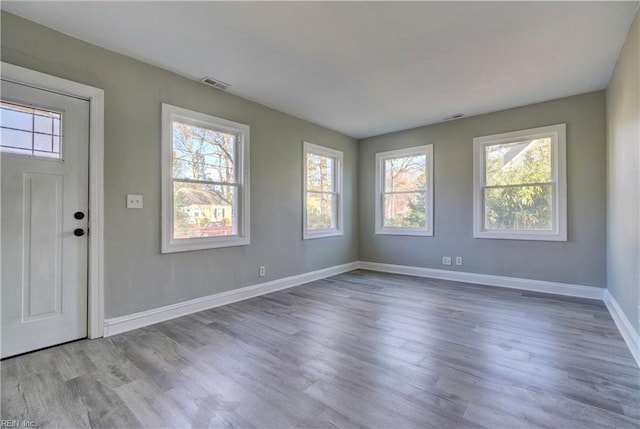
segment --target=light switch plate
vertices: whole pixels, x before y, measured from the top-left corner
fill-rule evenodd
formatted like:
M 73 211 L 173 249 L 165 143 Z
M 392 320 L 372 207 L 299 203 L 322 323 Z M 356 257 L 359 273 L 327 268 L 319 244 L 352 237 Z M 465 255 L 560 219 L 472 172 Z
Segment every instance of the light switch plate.
M 138 195 L 128 194 L 127 197 L 127 208 L 132 209 L 139 209 L 143 208 L 143 197 L 142 195 Z

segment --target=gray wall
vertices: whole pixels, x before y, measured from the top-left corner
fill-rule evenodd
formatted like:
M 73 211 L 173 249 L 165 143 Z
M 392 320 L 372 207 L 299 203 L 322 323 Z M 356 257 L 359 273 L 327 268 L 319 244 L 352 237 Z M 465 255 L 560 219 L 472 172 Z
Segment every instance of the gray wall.
M 605 93 L 601 91 L 372 138 L 358 142 L 340 134 L 112 52 L 105 50 L 6 13 L 2 13 L 2 60 L 104 89 L 106 101 L 105 124 L 105 204 L 106 208 L 105 279 L 106 317 L 114 317 L 356 260 L 362 260 L 508 276 L 603 287 L 606 281 L 605 243 Z M 251 125 L 251 246 L 161 255 L 160 250 L 160 103 L 173 104 Z M 472 137 L 567 122 L 569 241 L 565 243 L 472 239 Z M 373 232 L 374 155 L 378 151 L 434 143 L 435 165 L 435 237 L 376 236 Z M 301 157 L 303 140 L 345 151 L 345 237 L 302 241 Z M 125 194 L 144 194 L 144 210 L 126 210 Z M 465 257 L 462 268 L 441 266 L 442 255 Z M 267 279 L 258 278 L 258 265 L 267 265 Z
M 604 287 L 606 283 L 605 248 L 605 92 L 600 91 L 503 111 L 404 131 L 366 139 L 360 142 L 360 260 L 368 261 L 498 275 L 590 286 Z M 473 137 L 481 136 L 553 124 L 567 123 L 568 227 L 569 242 L 554 242 L 476 239 L 472 238 L 473 202 Z M 374 193 L 375 153 L 383 151 L 420 145 L 434 144 L 434 237 L 411 237 L 380 235 L 374 234 Z M 442 255 L 464 257 L 464 267 L 441 265 Z
M 7 13 L 2 13 L 2 61 L 105 89 L 105 312 L 107 318 L 114 317 L 275 279 L 358 260 L 357 201 L 352 197 L 357 191 L 357 141 L 340 134 L 137 61 L 83 42 Z M 160 105 L 164 102 L 251 125 L 251 246 L 161 255 L 160 250 Z M 344 151 L 345 213 L 344 236 L 302 241 L 302 140 Z M 144 210 L 128 210 L 124 207 L 126 193 L 144 194 Z M 258 265 L 266 265 L 267 279 L 258 278 Z
M 608 286 L 609 290 L 635 328 L 636 332 L 640 331 L 640 205 L 640 16 L 637 14 L 613 73 L 607 92 L 607 107 L 608 137 L 607 141 L 608 179 L 607 248 Z

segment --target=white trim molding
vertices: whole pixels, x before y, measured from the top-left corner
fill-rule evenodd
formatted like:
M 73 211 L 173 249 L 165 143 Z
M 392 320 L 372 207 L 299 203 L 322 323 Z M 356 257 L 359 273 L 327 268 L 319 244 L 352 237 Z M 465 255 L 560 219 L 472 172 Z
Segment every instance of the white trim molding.
M 360 262 L 352 262 L 345 264 L 326 268 L 314 271 L 237 289 L 207 296 L 157 308 L 119 317 L 104 320 L 104 337 L 110 336 L 151 325 L 157 323 L 197 312 L 221 306 L 281 290 L 357 269 Z
M 599 300 L 603 300 L 605 289 L 596 287 L 544 281 L 510 277 L 455 271 L 409 266 L 370 262 L 360 262 L 360 268 L 366 270 L 446 280 L 523 290 L 559 295 Z
M 358 269 L 397 274 L 461 282 L 536 292 L 604 301 L 605 304 L 636 362 L 640 367 L 640 340 L 637 333 L 615 300 L 605 288 L 492 275 L 372 262 L 358 261 L 301 274 L 190 300 L 132 314 L 104 320 L 104 337 L 111 336 L 205 310 L 252 298 Z
M 566 167 L 566 124 L 560 124 L 473 138 L 474 151 L 473 200 L 473 238 L 555 241 L 567 241 L 567 190 Z M 551 186 L 551 195 L 552 229 L 548 231 L 542 230 L 510 229 L 488 229 L 485 224 L 485 189 L 497 189 L 524 186 L 526 185 Z M 548 182 L 535 184 L 519 183 L 504 185 L 490 185 L 486 183 L 486 147 L 514 143 L 519 143 L 533 140 L 548 137 L 551 141 L 551 160 L 552 168 L 551 177 Z M 512 161 L 521 158 L 517 154 Z
M 328 237 L 343 236 L 343 152 L 341 151 L 303 141 L 303 158 L 302 162 L 303 168 L 303 205 L 302 209 L 303 217 L 303 240 L 315 239 Z M 328 194 L 335 198 L 335 207 L 332 211 L 332 227 L 324 229 L 309 229 L 308 224 L 308 212 L 307 207 L 308 195 L 310 192 L 322 195 Z M 309 190 L 308 185 L 307 154 L 316 155 L 334 160 L 331 182 L 332 188 L 330 191 L 319 190 Z
M 103 337 L 104 301 L 104 210 L 103 206 L 104 192 L 104 90 L 7 63 L 1 61 L 1 75 L 3 80 L 21 84 L 36 88 L 84 99 L 90 103 L 89 144 L 89 211 L 88 288 L 88 338 L 94 338 Z
M 631 323 L 613 296 L 607 290 L 604 295 L 604 302 L 621 334 L 632 354 L 638 366 L 640 367 L 640 336 Z
M 375 234 L 414 236 L 433 236 L 434 216 L 434 173 L 433 144 L 425 145 L 376 153 L 375 158 L 376 167 L 375 174 Z M 423 193 L 426 205 L 425 210 L 425 224 L 423 227 L 395 226 L 385 226 L 385 199 L 387 194 L 393 194 L 396 192 L 387 192 L 385 183 L 386 177 L 385 165 L 387 160 L 411 157 L 425 156 L 425 189 L 415 189 L 416 194 Z M 399 192 L 404 195 L 407 192 Z
M 250 245 L 250 195 L 249 170 L 250 126 L 225 119 L 168 104 L 162 102 L 161 109 L 161 199 L 162 203 L 161 228 L 161 253 L 167 253 Z M 237 190 L 232 204 L 233 234 L 184 238 L 174 238 L 174 192 L 174 182 L 186 180 L 197 185 L 198 184 L 232 187 Z M 232 182 L 224 181 L 220 178 L 208 179 L 216 182 L 187 177 L 180 178 L 174 177 L 173 159 L 174 155 L 174 126 L 176 122 L 192 127 L 236 136 L 233 159 L 233 170 L 234 178 Z

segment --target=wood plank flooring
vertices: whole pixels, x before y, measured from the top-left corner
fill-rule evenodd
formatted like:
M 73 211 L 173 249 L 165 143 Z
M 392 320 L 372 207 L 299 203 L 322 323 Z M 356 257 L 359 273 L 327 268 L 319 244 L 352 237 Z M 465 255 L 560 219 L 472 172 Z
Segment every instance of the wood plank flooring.
M 1 418 L 31 421 L 36 427 L 93 428 L 185 428 L 189 427 L 280 428 L 616 428 L 640 428 L 640 372 L 603 303 L 461 283 L 359 271 L 352 272 L 104 339 L 80 341 L 2 361 Z

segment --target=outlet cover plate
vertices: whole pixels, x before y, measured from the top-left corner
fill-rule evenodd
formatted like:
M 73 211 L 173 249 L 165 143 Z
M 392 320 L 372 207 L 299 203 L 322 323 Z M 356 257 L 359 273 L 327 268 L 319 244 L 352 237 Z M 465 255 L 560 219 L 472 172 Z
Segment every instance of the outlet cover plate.
M 138 195 L 128 194 L 127 197 L 127 208 L 132 209 L 142 209 L 143 207 L 143 197 L 142 195 Z

